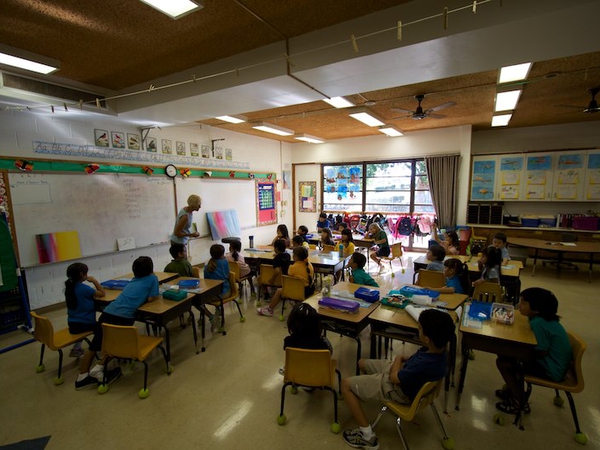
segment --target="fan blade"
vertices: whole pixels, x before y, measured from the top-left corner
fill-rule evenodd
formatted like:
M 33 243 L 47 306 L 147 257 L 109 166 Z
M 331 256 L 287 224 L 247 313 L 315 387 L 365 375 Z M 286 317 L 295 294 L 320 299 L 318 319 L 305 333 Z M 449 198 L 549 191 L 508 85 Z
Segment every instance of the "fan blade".
M 437 119 L 445 118 L 446 116 L 447 115 L 435 114 L 427 114 L 427 117 Z
M 394 107 L 390 109 L 392 110 L 391 111 L 399 112 L 403 112 L 412 114 L 415 112 L 412 110 L 402 108 Z
M 582 109 L 581 110 L 588 108 L 585 106 L 568 105 L 564 105 L 562 104 L 560 105 L 553 105 L 556 107 L 563 107 Z
M 413 113 L 411 111 L 410 114 L 407 114 L 402 116 L 394 117 L 387 120 L 397 120 L 404 119 L 412 117 Z
M 456 105 L 456 102 L 451 101 L 446 103 L 445 103 L 429 109 L 428 108 L 427 113 L 437 111 Z

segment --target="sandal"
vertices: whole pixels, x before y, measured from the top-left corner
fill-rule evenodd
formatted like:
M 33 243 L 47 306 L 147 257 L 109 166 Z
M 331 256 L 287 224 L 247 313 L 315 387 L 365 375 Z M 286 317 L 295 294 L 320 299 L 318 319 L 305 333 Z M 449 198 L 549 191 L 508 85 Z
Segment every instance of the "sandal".
M 514 400 L 510 399 L 505 401 L 496 403 L 496 409 L 507 414 L 515 414 L 519 413 L 519 409 L 518 402 Z M 531 410 L 529 404 L 530 403 L 526 403 L 522 411 L 526 414 L 531 414 Z
M 495 390 L 495 396 L 503 400 L 508 400 L 511 398 L 510 395 L 509 391 L 506 389 L 497 389 L 499 390 Z

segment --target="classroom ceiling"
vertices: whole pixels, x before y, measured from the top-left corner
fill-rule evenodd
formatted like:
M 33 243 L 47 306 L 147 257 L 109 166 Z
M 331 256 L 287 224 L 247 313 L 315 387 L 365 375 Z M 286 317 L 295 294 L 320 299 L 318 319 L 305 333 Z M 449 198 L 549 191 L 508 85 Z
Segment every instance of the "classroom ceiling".
M 77 88 L 84 86 L 106 96 L 128 92 L 178 73 L 298 37 L 335 27 L 398 6 L 415 7 L 417 0 L 350 0 L 336 1 L 205 0 L 203 9 L 175 21 L 137 0 L 80 1 L 76 0 L 3 0 L 0 12 L 0 43 L 61 61 L 61 69 L 47 79 L 54 83 Z M 365 88 L 347 92 L 345 97 L 356 105 L 365 107 L 404 132 L 473 124 L 474 130 L 489 130 L 497 89 L 498 69 L 440 77 L 429 70 L 416 82 L 386 89 L 370 89 L 370 83 L 364 83 Z M 600 45 L 596 45 L 593 52 L 569 53 L 561 58 L 535 60 L 527 81 L 517 85 L 523 91 L 509 127 L 523 127 L 600 120 L 600 113 L 588 114 L 583 112 L 592 99 L 588 89 L 600 87 Z M 349 117 L 347 109 L 338 110 L 321 101 L 303 101 L 311 96 L 306 95 L 300 101 L 271 102 L 287 106 L 266 108 L 258 100 L 246 109 L 226 111 L 221 113 L 242 114 L 252 121 L 262 120 L 327 140 L 375 135 L 380 132 Z M 218 114 L 200 113 L 200 107 L 190 121 L 292 143 L 299 142 L 290 137 L 277 137 L 252 129 L 248 123 L 233 125 L 211 118 Z M 416 94 L 426 94 L 422 104 L 424 110 L 451 101 L 457 105 L 435 112 L 446 117 L 415 120 L 390 108 L 416 109 Z M 7 100 L 0 90 L 0 105 L 20 105 L 14 97 Z M 314 88 L 305 83 L 315 99 Z

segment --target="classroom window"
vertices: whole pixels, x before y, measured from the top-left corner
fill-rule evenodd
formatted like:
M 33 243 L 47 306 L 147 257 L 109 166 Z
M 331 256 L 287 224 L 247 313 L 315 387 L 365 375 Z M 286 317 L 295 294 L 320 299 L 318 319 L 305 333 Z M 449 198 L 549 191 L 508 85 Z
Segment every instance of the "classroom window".
M 325 211 L 365 212 L 370 213 L 378 212 L 385 213 L 433 213 L 434 211 L 429 190 L 429 183 L 424 160 L 412 160 L 393 161 L 348 165 L 340 164 L 323 166 L 323 201 Z

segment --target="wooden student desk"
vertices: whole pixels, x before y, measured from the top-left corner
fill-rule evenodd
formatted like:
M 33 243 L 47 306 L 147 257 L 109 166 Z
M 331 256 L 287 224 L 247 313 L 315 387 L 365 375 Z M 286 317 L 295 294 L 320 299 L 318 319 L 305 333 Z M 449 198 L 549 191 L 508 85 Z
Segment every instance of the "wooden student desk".
M 192 303 L 193 295 L 189 293 L 186 298 L 176 302 L 162 298 L 152 302 L 145 303 L 138 308 L 136 315 L 136 320 L 165 330 L 165 338 L 167 359 L 170 363 L 170 333 L 167 324 L 181 315 L 186 312 L 190 313 L 192 320 L 192 325 L 194 341 L 196 353 L 198 353 L 197 344 L 197 333 L 192 308 Z M 96 306 L 103 309 L 120 295 L 121 290 L 117 290 L 105 289 L 106 294 L 104 298 L 95 299 Z
M 600 243 L 596 242 L 589 242 L 581 241 L 565 243 L 557 242 L 552 242 L 540 239 L 510 237 L 508 243 L 511 245 L 530 248 L 535 250 L 534 261 L 532 272 L 532 276 L 534 276 L 539 251 L 545 251 L 557 253 L 557 268 L 559 269 L 565 253 L 570 253 L 589 254 L 589 282 L 591 283 L 594 259 L 594 255 L 600 253 Z
M 350 337 L 356 340 L 357 344 L 356 375 L 359 375 L 358 361 L 361 356 L 362 345 L 359 336 L 360 332 L 369 324 L 368 317 L 378 306 L 379 302 L 372 303 L 369 308 L 360 308 L 356 314 L 346 313 L 327 308 L 320 307 L 317 302 L 323 297 L 319 294 L 315 294 L 305 301 L 317 310 L 322 322 L 323 330 L 338 333 L 344 336 Z M 343 281 L 335 285 L 334 290 L 351 294 L 362 285 L 359 285 Z M 378 289 L 374 288 L 369 286 L 370 289 Z
M 522 361 L 526 361 L 534 357 L 534 349 L 538 342 L 530 326 L 528 318 L 515 311 L 515 322 L 511 325 L 498 323 L 492 320 L 484 321 L 481 328 L 470 327 L 467 323 L 467 310 L 465 309 L 459 329 L 462 335 L 462 360 L 460 378 L 455 409 L 458 411 L 464 386 L 469 358 L 469 350 L 478 350 L 512 358 Z M 520 414 L 516 414 L 515 423 L 520 425 Z M 490 395 L 493 395 L 493 388 L 490 388 Z M 523 393 L 519 396 L 523 399 Z M 523 377 L 522 373 L 518 376 Z

